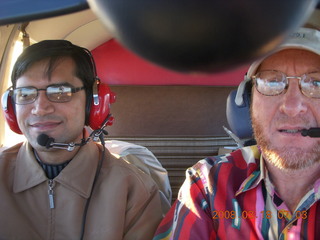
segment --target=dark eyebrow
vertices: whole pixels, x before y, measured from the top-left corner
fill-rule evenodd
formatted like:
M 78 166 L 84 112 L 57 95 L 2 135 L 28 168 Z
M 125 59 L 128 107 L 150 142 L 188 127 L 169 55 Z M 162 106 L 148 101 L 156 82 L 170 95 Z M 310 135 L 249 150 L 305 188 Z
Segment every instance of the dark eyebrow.
M 57 87 L 64 86 L 68 87 L 75 88 L 75 86 L 67 82 L 62 82 L 64 83 L 51 84 L 46 86 L 45 88 L 52 87 Z M 27 88 L 33 88 L 40 89 L 34 86 L 24 86 L 22 87 L 17 87 L 14 89 Z
M 49 87 L 56 87 L 65 86 L 73 88 L 75 87 L 71 84 L 67 82 L 64 83 L 53 84 L 46 86 Z

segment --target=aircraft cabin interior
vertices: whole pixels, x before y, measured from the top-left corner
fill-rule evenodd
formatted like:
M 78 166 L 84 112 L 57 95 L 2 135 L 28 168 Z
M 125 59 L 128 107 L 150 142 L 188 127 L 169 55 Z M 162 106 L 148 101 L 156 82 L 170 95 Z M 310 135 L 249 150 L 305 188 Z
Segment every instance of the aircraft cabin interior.
M 230 136 L 224 128 L 230 129 L 226 115 L 226 105 L 229 94 L 234 90 L 243 79 L 249 65 L 249 61 L 242 63 L 231 69 L 207 73 L 187 73 L 171 70 L 146 60 L 121 44 L 92 9 L 85 4 L 76 11 L 71 11 L 61 14 L 50 14 L 46 17 L 40 16 L 30 20 L 0 22 L 0 52 L 1 56 L 0 77 L 0 89 L 2 94 L 10 85 L 10 72 L 15 59 L 23 49 L 33 43 L 48 39 L 64 39 L 90 50 L 95 60 L 98 76 L 102 82 L 108 84 L 116 96 L 116 101 L 111 106 L 111 112 L 114 118 L 113 124 L 104 129 L 109 133 L 104 137 L 108 140 L 119 140 L 143 146 L 150 150 L 168 172 L 174 200 L 185 177 L 185 170 L 196 162 L 203 158 L 236 148 L 237 144 Z M 1 112 L 0 117 L 0 146 L 4 147 L 11 146 L 24 139 L 21 135 L 14 134 L 8 127 Z

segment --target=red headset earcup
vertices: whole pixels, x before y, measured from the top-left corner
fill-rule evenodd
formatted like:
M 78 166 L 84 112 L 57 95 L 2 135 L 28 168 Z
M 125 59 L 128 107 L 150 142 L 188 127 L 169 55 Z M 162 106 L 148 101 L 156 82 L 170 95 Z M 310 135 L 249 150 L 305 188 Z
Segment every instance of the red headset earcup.
M 8 125 L 12 131 L 18 134 L 22 134 L 22 133 L 18 125 L 17 119 L 16 116 L 10 94 L 8 93 L 11 91 L 7 90 L 2 96 L 1 102 L 2 104 L 2 108 L 4 115 L 6 121 Z
M 109 118 L 106 125 L 112 125 L 113 121 L 113 117 L 110 116 L 110 104 L 114 103 L 115 101 L 115 95 L 111 90 L 108 85 L 103 83 L 99 83 L 97 87 L 98 88 L 98 92 L 99 104 L 95 105 L 93 99 L 92 101 L 90 110 L 89 121 L 89 126 L 94 130 L 101 128 L 106 119 L 109 117 Z

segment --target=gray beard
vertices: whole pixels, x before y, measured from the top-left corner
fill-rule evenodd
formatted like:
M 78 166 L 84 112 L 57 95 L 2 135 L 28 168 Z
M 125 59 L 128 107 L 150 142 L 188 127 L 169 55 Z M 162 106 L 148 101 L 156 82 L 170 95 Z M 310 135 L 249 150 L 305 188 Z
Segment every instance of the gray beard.
M 270 141 L 264 137 L 263 130 L 261 126 L 257 120 L 252 116 L 252 124 L 255 137 L 257 143 L 261 149 L 264 158 L 273 165 L 280 169 L 288 171 L 292 171 L 306 169 L 319 163 L 320 163 L 320 141 L 317 141 L 312 150 L 307 152 L 304 148 L 294 147 L 289 146 L 281 147 L 276 146 Z

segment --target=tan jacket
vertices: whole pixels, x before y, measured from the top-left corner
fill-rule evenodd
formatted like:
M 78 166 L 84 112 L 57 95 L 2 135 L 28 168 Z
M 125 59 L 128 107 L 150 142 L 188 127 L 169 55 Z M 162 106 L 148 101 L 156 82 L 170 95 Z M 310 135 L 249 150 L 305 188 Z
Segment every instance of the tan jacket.
M 47 240 L 45 239 L 65 240 L 80 239 L 80 235 L 85 205 L 89 198 L 101 151 L 99 151 L 100 145 L 90 142 L 81 148 L 75 157 L 68 165 L 53 181 L 54 208 L 50 209 L 48 192 L 49 186 L 47 177 L 35 158 L 31 147 L 27 143 L 19 144 L 0 153 L 0 239 Z M 87 213 L 84 239 L 93 240 L 100 240 L 104 239 L 111 240 L 147 240 L 151 239 L 162 217 L 161 206 L 158 189 L 150 177 L 128 163 L 120 159 L 116 159 L 107 152 L 100 174 L 94 188 Z

